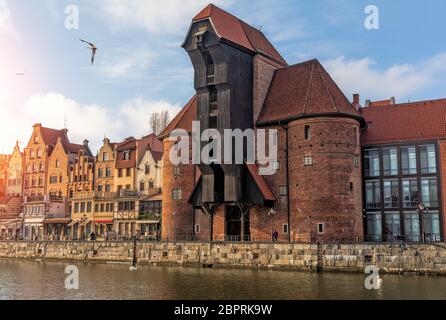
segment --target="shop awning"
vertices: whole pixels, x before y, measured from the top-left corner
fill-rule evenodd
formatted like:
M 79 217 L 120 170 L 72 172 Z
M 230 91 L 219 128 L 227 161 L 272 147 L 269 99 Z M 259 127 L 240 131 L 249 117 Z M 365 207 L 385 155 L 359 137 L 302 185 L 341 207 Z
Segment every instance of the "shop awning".
M 94 223 L 101 224 L 113 224 L 114 221 L 112 220 L 95 220 Z

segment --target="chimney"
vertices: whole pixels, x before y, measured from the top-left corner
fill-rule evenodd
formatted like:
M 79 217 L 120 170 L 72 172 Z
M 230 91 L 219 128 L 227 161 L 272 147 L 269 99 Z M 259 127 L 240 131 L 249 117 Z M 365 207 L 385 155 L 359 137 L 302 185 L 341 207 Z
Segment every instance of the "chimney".
M 395 97 L 391 97 L 390 101 L 390 105 L 395 105 L 396 103 L 396 98 Z
M 360 95 L 358 94 L 353 94 L 353 103 L 352 103 L 356 110 L 359 110 L 361 106 L 360 103 Z
M 365 105 L 365 107 L 370 107 L 371 101 L 372 100 L 366 100 Z
M 88 147 L 89 141 L 90 140 L 84 140 L 83 143 L 83 145 Z

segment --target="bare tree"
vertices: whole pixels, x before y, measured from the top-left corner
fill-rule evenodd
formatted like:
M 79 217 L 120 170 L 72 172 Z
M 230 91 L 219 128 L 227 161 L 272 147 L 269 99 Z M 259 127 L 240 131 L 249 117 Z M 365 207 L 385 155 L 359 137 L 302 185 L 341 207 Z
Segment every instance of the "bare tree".
M 169 111 L 163 111 L 159 113 L 153 113 L 151 114 L 150 125 L 153 133 L 157 135 L 159 135 L 168 125 L 170 121 Z

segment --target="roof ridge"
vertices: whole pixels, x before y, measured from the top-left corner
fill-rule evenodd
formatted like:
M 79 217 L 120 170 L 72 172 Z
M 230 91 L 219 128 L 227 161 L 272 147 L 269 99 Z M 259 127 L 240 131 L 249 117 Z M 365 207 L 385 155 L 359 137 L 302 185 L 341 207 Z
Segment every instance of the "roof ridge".
M 322 72 L 320 63 L 316 60 L 316 64 L 318 67 L 320 76 L 321 76 L 324 86 L 329 97 L 333 107 L 335 111 L 336 112 L 340 112 L 339 108 L 335 104 L 333 96 L 329 89 L 327 85 L 326 80 Z
M 307 88 L 306 93 L 306 95 L 303 110 L 303 114 L 307 113 L 306 112 L 308 102 L 310 91 L 311 84 L 312 82 L 313 76 L 315 65 L 314 61 L 312 67 L 310 74 Z

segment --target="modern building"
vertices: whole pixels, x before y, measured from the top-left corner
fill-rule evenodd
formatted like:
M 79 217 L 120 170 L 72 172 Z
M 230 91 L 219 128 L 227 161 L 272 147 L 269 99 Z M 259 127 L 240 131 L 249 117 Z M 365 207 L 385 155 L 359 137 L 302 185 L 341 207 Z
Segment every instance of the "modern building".
M 444 239 L 445 225 L 444 214 L 445 210 L 446 166 L 446 99 L 397 104 L 393 98 L 388 101 L 366 102 L 366 107 L 361 109 L 362 113 L 368 124 L 367 130 L 362 135 L 362 143 L 364 155 L 364 197 L 365 231 L 366 239 L 376 241 L 393 241 L 397 240 L 416 241 L 439 241 Z
M 312 241 L 316 242 L 363 241 L 439 241 L 444 239 L 444 201 L 446 156 L 443 141 L 446 137 L 446 99 L 396 105 L 396 99 L 366 103 L 362 108 L 359 95 L 355 95 L 352 103 L 342 92 L 317 59 L 289 65 L 261 32 L 232 15 L 211 4 L 204 9 L 193 19 L 183 46 L 189 55 L 195 71 L 195 95 L 159 137 L 164 143 L 162 237 L 166 240 L 195 239 L 221 241 L 270 241 L 274 233 L 279 241 Z M 224 129 L 252 130 L 271 134 L 272 139 L 266 141 L 266 147 L 278 145 L 277 157 L 269 159 L 275 174 L 261 175 L 261 163 L 249 161 L 246 145 L 242 150 L 244 162 L 238 164 L 220 163 L 215 155 L 224 147 L 215 143 L 209 161 L 202 161 L 197 165 L 190 163 L 172 164 L 169 154 L 176 142 L 168 138 L 174 130 L 181 129 L 183 136 L 194 139 L 192 121 L 199 121 L 201 134 L 207 129 L 214 129 L 214 134 L 224 136 Z M 213 138 L 202 143 L 201 148 L 213 142 Z M 189 155 L 191 161 L 194 150 L 191 145 Z M 241 146 L 245 141 L 235 141 Z
M 12 154 L 10 157 L 8 165 L 7 183 L 6 188 L 6 196 L 22 197 L 23 187 L 23 155 L 20 149 L 19 142 L 17 142 Z

